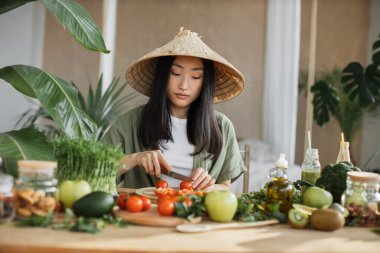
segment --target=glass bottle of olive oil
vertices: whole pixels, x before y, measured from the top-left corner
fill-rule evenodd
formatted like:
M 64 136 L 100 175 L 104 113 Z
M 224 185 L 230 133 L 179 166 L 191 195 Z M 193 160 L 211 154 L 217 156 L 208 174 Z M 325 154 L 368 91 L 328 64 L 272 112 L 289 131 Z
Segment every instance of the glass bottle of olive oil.
M 270 174 L 272 180 L 267 184 L 266 203 L 266 207 L 268 210 L 271 204 L 280 204 L 279 208 L 281 213 L 286 214 L 288 213 L 292 206 L 293 186 L 291 182 L 287 178 L 287 173 L 288 163 L 285 158 L 285 154 L 280 154 L 280 158 L 276 162 L 275 168 L 271 169 Z

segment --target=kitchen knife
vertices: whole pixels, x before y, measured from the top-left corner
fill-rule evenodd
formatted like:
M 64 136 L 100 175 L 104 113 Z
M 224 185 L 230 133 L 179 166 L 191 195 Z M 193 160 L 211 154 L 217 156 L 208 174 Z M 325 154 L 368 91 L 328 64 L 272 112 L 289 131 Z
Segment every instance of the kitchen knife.
M 161 167 L 161 173 L 168 176 L 176 179 L 182 181 L 187 181 L 192 182 L 193 180 L 189 177 L 183 175 L 179 173 L 173 171 L 169 171 L 167 168 L 163 167 Z

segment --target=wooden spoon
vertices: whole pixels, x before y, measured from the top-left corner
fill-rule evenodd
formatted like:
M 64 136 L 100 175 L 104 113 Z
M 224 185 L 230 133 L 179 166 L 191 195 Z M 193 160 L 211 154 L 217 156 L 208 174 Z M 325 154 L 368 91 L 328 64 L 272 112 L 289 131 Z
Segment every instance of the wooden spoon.
M 265 220 L 267 221 L 246 222 L 235 222 L 231 223 L 213 224 L 183 224 L 176 226 L 176 229 L 181 232 L 192 233 L 199 232 L 203 232 L 220 229 L 239 228 L 258 227 L 277 224 L 280 222 L 277 220 Z

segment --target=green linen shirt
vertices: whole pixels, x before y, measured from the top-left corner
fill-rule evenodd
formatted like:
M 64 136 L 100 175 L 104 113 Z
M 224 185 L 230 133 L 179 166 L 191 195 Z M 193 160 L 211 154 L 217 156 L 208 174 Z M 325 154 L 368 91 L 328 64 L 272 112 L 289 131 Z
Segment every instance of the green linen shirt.
M 235 135 L 235 131 L 232 123 L 223 113 L 216 112 L 217 121 L 222 130 L 223 140 L 223 147 L 218 157 L 215 162 L 208 158 L 209 153 L 206 150 L 194 156 L 193 170 L 200 167 L 208 171 L 211 176 L 216 179 L 216 183 L 220 183 L 228 180 L 235 181 L 246 169 L 243 162 Z M 138 139 L 138 129 L 144 106 L 140 106 L 128 112 L 115 122 L 103 139 L 105 143 L 120 147 L 125 154 L 129 154 L 138 152 L 147 151 L 141 144 Z M 123 174 L 117 180 L 120 187 L 137 188 L 154 186 L 158 178 L 145 173 L 145 170 L 141 167 L 136 167 Z

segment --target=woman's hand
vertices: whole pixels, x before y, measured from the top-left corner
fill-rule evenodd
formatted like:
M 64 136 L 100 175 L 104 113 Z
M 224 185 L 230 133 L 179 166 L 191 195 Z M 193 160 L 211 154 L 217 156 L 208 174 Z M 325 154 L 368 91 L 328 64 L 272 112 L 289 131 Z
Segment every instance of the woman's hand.
M 161 172 L 161 166 L 167 168 L 170 172 L 172 169 L 168 163 L 160 150 L 153 150 L 151 151 L 139 152 L 124 156 L 120 161 L 119 174 L 122 174 L 137 166 L 143 167 L 146 173 L 151 175 L 155 175 L 160 178 Z
M 197 190 L 200 190 L 208 188 L 215 184 L 215 182 L 216 180 L 209 175 L 207 171 L 200 167 L 193 171 L 191 178 L 193 181 L 193 188 Z

